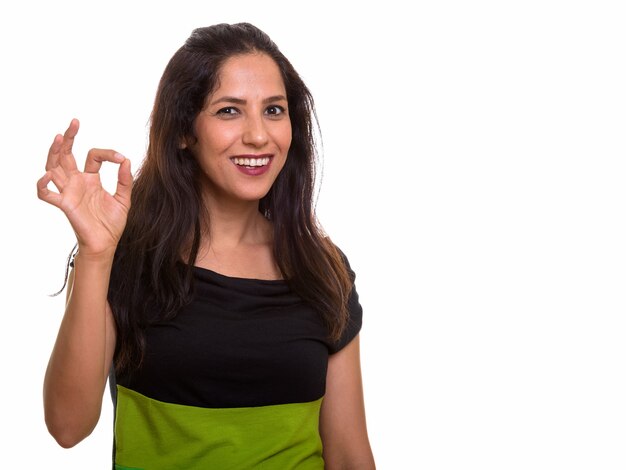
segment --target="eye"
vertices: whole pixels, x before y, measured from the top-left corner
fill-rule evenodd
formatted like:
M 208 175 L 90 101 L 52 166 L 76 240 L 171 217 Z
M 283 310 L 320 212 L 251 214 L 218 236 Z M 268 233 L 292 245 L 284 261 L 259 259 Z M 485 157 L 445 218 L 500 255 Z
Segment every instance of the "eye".
M 271 116 L 279 116 L 285 113 L 285 108 L 281 106 L 277 105 L 270 105 L 266 110 L 266 114 L 267 114 Z
M 218 110 L 215 114 L 216 116 L 220 117 L 224 117 L 226 118 L 238 115 L 239 114 L 239 110 L 237 108 L 233 107 L 226 107 Z

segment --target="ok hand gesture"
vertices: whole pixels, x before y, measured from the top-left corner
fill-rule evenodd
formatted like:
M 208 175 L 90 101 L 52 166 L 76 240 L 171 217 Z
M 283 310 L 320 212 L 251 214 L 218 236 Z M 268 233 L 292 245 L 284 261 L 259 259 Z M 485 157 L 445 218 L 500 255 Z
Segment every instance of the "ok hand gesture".
M 72 150 L 73 144 L 79 128 L 79 120 L 73 119 L 64 135 L 57 134 L 49 150 L 45 174 L 37 183 L 37 192 L 40 199 L 59 208 L 64 212 L 76 234 L 81 254 L 90 255 L 113 254 L 125 227 L 131 201 L 132 179 L 129 160 L 113 150 L 101 149 L 91 149 L 88 153 L 85 164 L 84 173 L 78 170 Z M 99 171 L 105 161 L 119 164 L 117 187 L 114 195 L 109 194 L 102 186 Z M 47 188 L 51 181 L 59 192 Z

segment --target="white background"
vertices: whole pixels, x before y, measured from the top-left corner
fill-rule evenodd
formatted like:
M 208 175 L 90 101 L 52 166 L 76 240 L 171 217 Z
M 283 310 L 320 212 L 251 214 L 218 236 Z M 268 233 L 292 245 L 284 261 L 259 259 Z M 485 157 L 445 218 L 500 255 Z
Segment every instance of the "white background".
M 69 451 L 59 448 L 45 430 L 41 399 L 43 374 L 62 314 L 64 299 L 46 296 L 59 288 L 73 235 L 61 212 L 36 199 L 35 182 L 43 173 L 47 150 L 55 134 L 64 130 L 73 116 L 82 120 L 75 150 L 82 159 L 90 147 L 111 147 L 130 157 L 136 170 L 144 153 L 148 119 L 156 86 L 167 61 L 195 27 L 221 22 L 251 21 L 268 33 L 295 65 L 316 97 L 324 141 L 324 174 L 317 212 L 325 228 L 351 259 L 365 312 L 361 346 L 369 431 L 379 469 L 626 469 L 625 173 L 626 167 L 626 17 L 618 1 L 474 1 L 409 2 L 188 2 L 171 2 L 44 2 L 7 2 L 0 8 L 2 177 L 2 324 L 0 328 L 2 461 L 19 463 L 20 468 L 108 469 L 110 464 L 112 409 L 107 396 L 101 421 L 91 437 Z

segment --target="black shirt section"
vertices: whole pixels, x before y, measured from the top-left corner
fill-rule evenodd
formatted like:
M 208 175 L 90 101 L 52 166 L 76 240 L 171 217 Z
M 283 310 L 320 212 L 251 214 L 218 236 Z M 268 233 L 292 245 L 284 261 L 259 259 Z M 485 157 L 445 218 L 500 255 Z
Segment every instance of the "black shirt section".
M 152 325 L 146 332 L 146 355 L 141 370 L 115 377 L 117 383 L 154 399 L 171 403 L 214 408 L 248 407 L 312 401 L 324 396 L 328 356 L 348 344 L 358 333 L 361 327 L 362 311 L 355 288 L 350 297 L 350 322 L 340 342 L 336 344 L 329 342 L 327 330 L 319 314 L 292 291 L 284 281 L 272 281 L 228 277 L 206 269 L 194 267 L 194 297 L 191 303 L 182 309 L 174 319 Z

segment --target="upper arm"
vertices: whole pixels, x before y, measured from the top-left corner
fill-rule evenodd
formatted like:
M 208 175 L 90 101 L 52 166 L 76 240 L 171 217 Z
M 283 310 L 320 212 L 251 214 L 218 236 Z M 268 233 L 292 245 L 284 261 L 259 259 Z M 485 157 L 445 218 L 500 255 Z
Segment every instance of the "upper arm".
M 323 453 L 327 470 L 340 469 L 355 469 L 366 470 L 375 468 L 374 461 L 367 433 L 360 362 L 359 337 L 358 334 L 350 343 L 338 352 L 329 357 L 325 396 L 322 405 L 320 417 L 320 432 L 323 443 Z

